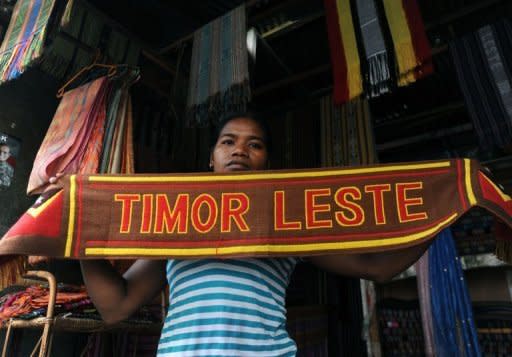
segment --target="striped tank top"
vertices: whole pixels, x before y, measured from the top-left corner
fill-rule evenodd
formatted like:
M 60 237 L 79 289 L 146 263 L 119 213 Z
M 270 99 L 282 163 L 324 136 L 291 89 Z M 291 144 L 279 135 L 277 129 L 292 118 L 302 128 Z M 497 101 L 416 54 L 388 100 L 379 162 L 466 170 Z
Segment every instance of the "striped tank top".
M 167 264 L 167 276 L 170 294 L 170 305 L 158 347 L 158 356 L 295 356 L 297 347 L 286 331 L 285 293 L 292 272 L 297 262 L 296 258 L 270 258 L 262 259 L 221 260 L 217 259 L 191 260 L 169 260 Z

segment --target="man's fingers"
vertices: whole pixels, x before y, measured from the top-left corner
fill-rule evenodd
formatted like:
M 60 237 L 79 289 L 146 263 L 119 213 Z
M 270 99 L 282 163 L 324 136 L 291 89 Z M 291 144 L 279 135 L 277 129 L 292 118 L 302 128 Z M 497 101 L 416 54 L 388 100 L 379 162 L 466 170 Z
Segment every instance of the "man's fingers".
M 64 176 L 64 173 L 60 172 L 58 173 L 56 173 L 56 175 L 49 178 L 49 183 L 54 184 L 62 177 Z

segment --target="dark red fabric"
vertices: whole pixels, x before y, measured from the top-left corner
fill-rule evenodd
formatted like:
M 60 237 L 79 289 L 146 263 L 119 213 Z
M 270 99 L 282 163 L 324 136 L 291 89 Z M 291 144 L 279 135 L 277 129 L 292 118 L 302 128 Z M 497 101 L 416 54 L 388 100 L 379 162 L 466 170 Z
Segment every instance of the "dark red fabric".
M 426 34 L 425 28 L 419 7 L 416 0 L 402 0 L 403 7 L 405 12 L 417 60 L 420 64 L 416 70 L 415 73 L 416 78 L 422 78 L 433 73 L 434 70 L 432 62 L 432 52 L 430 44 Z
M 339 24 L 339 20 L 336 3 L 336 0 L 324 0 L 329 43 L 331 56 L 334 90 L 334 101 L 338 104 L 342 104 L 349 100 L 349 94 L 347 70 L 347 66 L 340 29 Z

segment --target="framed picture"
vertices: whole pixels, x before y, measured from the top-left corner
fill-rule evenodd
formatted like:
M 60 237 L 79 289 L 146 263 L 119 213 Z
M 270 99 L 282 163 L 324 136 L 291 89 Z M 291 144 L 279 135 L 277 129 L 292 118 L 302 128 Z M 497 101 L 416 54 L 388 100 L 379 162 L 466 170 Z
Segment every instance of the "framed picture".
M 19 157 L 21 142 L 20 140 L 14 137 L 4 133 L 0 132 L 0 190 L 4 190 L 10 187 L 13 180 L 16 167 L 17 160 Z

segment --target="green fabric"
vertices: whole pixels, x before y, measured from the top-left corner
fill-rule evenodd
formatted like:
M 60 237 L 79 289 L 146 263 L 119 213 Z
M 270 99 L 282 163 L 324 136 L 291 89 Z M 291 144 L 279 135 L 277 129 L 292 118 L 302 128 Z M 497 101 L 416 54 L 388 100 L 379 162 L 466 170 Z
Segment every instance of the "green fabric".
M 33 62 L 41 56 L 51 17 L 54 8 L 55 0 L 18 0 L 12 14 L 11 20 L 0 48 L 0 83 L 14 79 L 26 70 Z

